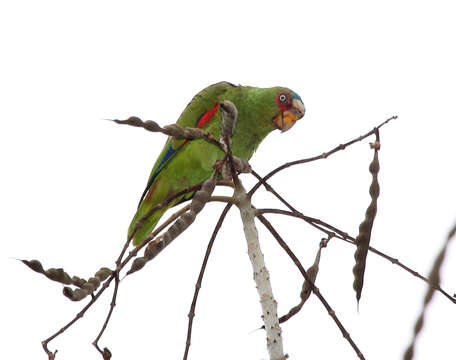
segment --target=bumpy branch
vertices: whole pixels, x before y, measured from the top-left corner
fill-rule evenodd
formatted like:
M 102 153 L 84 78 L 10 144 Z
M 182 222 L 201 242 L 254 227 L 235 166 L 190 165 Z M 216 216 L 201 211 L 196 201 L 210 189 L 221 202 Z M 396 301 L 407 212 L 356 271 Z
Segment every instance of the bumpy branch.
M 259 296 L 262 309 L 264 325 L 267 336 L 267 346 L 271 360 L 276 360 L 285 359 L 284 355 L 282 341 L 281 332 L 277 312 L 277 303 L 274 298 L 268 272 L 264 262 L 264 257 L 260 247 L 257 230 L 254 223 L 255 211 L 252 207 L 249 199 L 241 183 L 237 182 L 235 185 L 235 197 L 239 202 L 239 208 L 244 227 L 244 231 L 248 247 L 248 253 L 254 272 L 254 278 Z
M 222 116 L 222 145 L 224 146 L 228 159 L 229 170 L 235 186 L 234 196 L 237 201 L 243 224 L 245 237 L 247 241 L 248 249 L 248 253 L 254 273 L 254 278 L 259 296 L 263 314 L 263 320 L 267 337 L 267 347 L 269 354 L 270 360 L 282 360 L 288 358 L 284 354 L 281 334 L 281 330 L 277 314 L 277 303 L 273 296 L 269 273 L 264 262 L 264 257 L 261 250 L 258 237 L 258 233 L 254 222 L 255 216 L 255 210 L 251 204 L 250 199 L 237 175 L 236 165 L 231 150 L 231 136 L 233 135 L 237 117 L 237 110 L 234 104 L 228 101 L 221 102 Z

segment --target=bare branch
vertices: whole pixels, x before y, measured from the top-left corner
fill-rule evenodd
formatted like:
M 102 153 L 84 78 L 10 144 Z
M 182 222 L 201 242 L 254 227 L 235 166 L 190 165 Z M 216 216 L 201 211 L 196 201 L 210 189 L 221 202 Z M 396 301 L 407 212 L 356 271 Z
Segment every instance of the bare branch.
M 414 347 L 416 343 L 417 338 L 423 327 L 424 323 L 424 317 L 428 306 L 433 296 L 436 287 L 440 282 L 440 270 L 446 255 L 447 249 L 451 241 L 456 234 L 456 222 L 453 227 L 449 232 L 447 236 L 446 240 L 441 250 L 435 260 L 429 276 L 429 284 L 428 289 L 424 298 L 421 312 L 415 324 L 414 329 L 413 337 L 411 342 L 403 356 L 403 360 L 412 360 L 414 355 Z
M 314 161 L 327 158 L 335 153 L 345 149 L 347 147 L 355 143 L 363 140 L 371 135 L 375 134 L 376 129 L 379 129 L 386 124 L 392 120 L 397 119 L 397 116 L 392 116 L 370 131 L 364 134 L 343 144 L 338 145 L 329 151 L 313 157 L 294 161 L 286 163 L 280 166 L 273 170 L 263 177 L 263 180 L 266 181 L 273 176 L 279 172 L 289 167 Z M 254 194 L 261 184 L 259 181 L 248 193 L 250 197 Z
M 247 195 L 242 185 L 239 181 L 235 181 L 235 196 L 239 202 L 239 208 L 244 227 L 244 231 L 248 247 L 248 252 L 254 273 L 254 278 L 259 296 L 262 309 L 264 324 L 267 336 L 267 346 L 271 360 L 279 360 L 284 358 L 281 331 L 277 314 L 277 303 L 274 298 L 269 278 L 269 273 L 264 262 L 264 257 L 260 247 L 257 230 L 254 223 L 255 211 L 251 206 L 250 199 Z
M 104 323 L 99 333 L 96 338 L 92 343 L 95 347 L 100 353 L 103 357 L 103 360 L 108 360 L 110 359 L 112 354 L 111 353 L 107 347 L 106 347 L 102 350 L 98 347 L 98 342 L 103 334 L 109 322 L 113 312 L 114 308 L 116 305 L 116 301 L 119 285 L 119 275 L 116 273 L 114 278 L 115 282 L 115 284 L 111 302 L 109 311 Z
M 315 285 L 312 280 L 310 276 L 309 276 L 297 257 L 266 218 L 262 215 L 257 213 L 257 217 L 265 226 L 272 234 L 279 244 L 285 251 L 293 261 L 303 276 L 305 280 L 309 283 L 313 293 L 317 296 L 320 301 L 324 306 L 333 320 L 336 324 L 341 332 L 343 336 L 349 343 L 357 355 L 361 360 L 365 360 L 364 356 L 358 347 L 351 338 L 349 334 L 336 315 L 334 311 Z
M 343 231 L 319 219 L 313 218 L 297 212 L 295 212 L 277 209 L 256 209 L 257 214 L 264 214 L 269 213 L 278 214 L 295 217 L 301 219 L 310 225 L 325 233 L 355 246 L 355 238 Z M 391 256 L 371 246 L 369 246 L 368 250 L 400 267 L 412 275 L 429 284 L 430 284 L 429 280 L 418 272 L 406 265 L 398 259 Z M 440 287 L 440 285 L 431 284 L 437 292 L 438 291 L 447 298 L 447 299 L 456 304 L 456 297 L 451 295 Z
M 224 221 L 226 216 L 232 205 L 232 203 L 228 203 L 221 214 L 217 223 L 214 229 L 210 240 L 207 246 L 206 252 L 203 261 L 197 281 L 195 285 L 195 289 L 190 309 L 188 316 L 188 327 L 187 332 L 186 345 L 183 359 L 187 360 L 189 350 L 191 343 L 191 339 L 193 320 L 195 313 L 196 304 L 205 271 L 210 254 L 217 235 Z

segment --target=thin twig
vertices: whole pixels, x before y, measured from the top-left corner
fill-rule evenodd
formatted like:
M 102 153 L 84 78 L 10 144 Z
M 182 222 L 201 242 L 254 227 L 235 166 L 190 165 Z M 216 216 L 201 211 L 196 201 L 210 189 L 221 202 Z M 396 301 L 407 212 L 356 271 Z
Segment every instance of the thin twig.
M 64 332 L 83 316 L 88 309 L 92 306 L 101 295 L 109 286 L 111 282 L 128 263 L 147 243 L 145 240 L 143 243 L 135 248 L 128 254 L 127 258 L 120 262 L 110 276 L 106 280 L 98 291 L 76 316 L 64 326 L 48 338 L 42 341 L 43 348 L 50 360 L 54 360 L 57 350 L 53 353 L 48 348 L 48 343 Z M 151 240 L 153 238 L 178 217 L 182 209 L 166 220 L 163 224 L 156 228 L 150 236 Z M 124 253 L 127 247 L 125 245 L 121 252 Z M 172 201 L 173 197 L 169 197 L 166 201 Z M 164 202 L 156 206 L 157 210 L 161 204 L 163 207 Z M 199 184 L 189 189 L 197 188 Z M 122 259 L 120 255 L 118 261 Z
M 319 219 L 314 218 L 295 212 L 277 209 L 256 209 L 257 213 L 261 214 L 272 213 L 295 217 L 303 220 L 312 226 L 322 231 L 348 243 L 355 245 L 355 238 L 343 231 Z M 393 264 L 400 267 L 412 275 L 429 284 L 431 284 L 429 280 L 418 272 L 406 265 L 398 259 L 394 258 L 379 250 L 369 245 L 369 250 L 379 256 L 384 258 Z M 440 287 L 437 283 L 436 285 L 432 285 L 436 291 L 438 291 L 452 302 L 456 304 L 456 297 L 451 295 Z M 332 230 L 330 232 L 326 229 Z
M 266 189 L 268 191 L 275 195 L 283 204 L 291 210 L 291 213 L 280 209 L 268 209 L 256 210 L 263 214 L 267 212 L 293 216 L 300 218 L 327 235 L 336 237 L 351 244 L 355 244 L 356 240 L 346 232 L 343 231 L 319 219 L 310 217 L 305 215 L 300 212 L 290 204 L 279 194 L 275 190 L 270 184 L 266 182 L 266 178 L 263 178 L 253 170 L 250 171 L 258 180 L 257 184 L 262 184 Z M 388 260 L 392 263 L 400 267 L 414 276 L 424 281 L 429 284 L 429 280 L 418 272 L 407 266 L 397 259 L 390 256 L 385 253 L 378 250 L 373 247 L 369 246 L 368 250 Z M 437 284 L 434 289 L 440 292 L 452 302 L 456 304 L 456 296 L 452 296 L 444 290 Z M 390 119 L 372 130 L 370 135 L 375 134 L 379 127 L 385 124 Z M 249 192 L 251 196 L 256 190 L 254 186 Z
M 103 284 L 99 291 L 93 296 L 88 304 L 79 312 L 78 312 L 74 318 L 59 330 L 48 338 L 42 341 L 42 345 L 44 350 L 48 356 L 50 360 L 54 360 L 57 350 L 53 353 L 49 350 L 47 346 L 49 342 L 62 333 L 71 326 L 78 320 L 83 317 L 85 313 L 96 301 L 109 285 L 114 278 L 112 274 Z
M 279 172 L 289 167 L 314 161 L 327 158 L 337 152 L 343 150 L 347 147 L 355 143 L 363 140 L 371 135 L 375 134 L 376 129 L 380 128 L 392 120 L 397 119 L 397 116 L 392 116 L 380 124 L 370 131 L 362 135 L 343 144 L 338 145 L 331 150 L 314 157 L 298 160 L 286 163 L 278 167 L 267 174 L 267 175 L 263 177 L 264 182 Z M 249 196 L 252 196 L 255 191 L 261 186 L 261 182 L 259 182 L 248 192 Z
M 99 333 L 96 338 L 92 343 L 95 347 L 100 353 L 103 357 L 104 360 L 109 360 L 111 357 L 111 353 L 107 347 L 106 347 L 102 350 L 99 348 L 98 343 L 107 326 L 109 322 L 115 306 L 116 306 L 116 301 L 119 285 L 119 275 L 116 273 L 114 278 L 115 282 L 114 289 L 111 302 L 109 311 L 104 323 Z
M 183 360 L 187 360 L 189 349 L 191 344 L 191 340 L 193 320 L 195 313 L 196 304 L 205 271 L 207 264 L 214 242 L 226 216 L 232 205 L 232 203 L 228 203 L 221 214 L 217 223 L 214 229 L 210 240 L 207 246 L 206 252 L 203 260 L 198 278 L 195 287 L 193 298 L 188 316 L 188 327 L 187 332 L 186 345 Z
M 313 293 L 317 296 L 320 301 L 324 306 L 333 320 L 336 324 L 341 332 L 343 336 L 348 342 L 351 346 L 357 355 L 361 360 L 365 360 L 364 356 L 358 347 L 351 338 L 349 334 L 336 315 L 334 311 L 315 285 L 300 262 L 299 260 L 293 252 L 288 246 L 268 220 L 261 214 L 256 214 L 257 218 L 259 219 L 275 238 L 279 244 L 285 251 L 293 261 L 298 268 L 305 280 L 309 283 Z

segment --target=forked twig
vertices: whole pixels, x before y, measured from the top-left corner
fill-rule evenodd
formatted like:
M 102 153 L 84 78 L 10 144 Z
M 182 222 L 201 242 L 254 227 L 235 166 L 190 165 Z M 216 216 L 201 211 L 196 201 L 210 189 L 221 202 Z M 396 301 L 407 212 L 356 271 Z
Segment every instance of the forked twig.
M 186 343 L 183 359 L 187 360 L 189 349 L 191 344 L 191 340 L 193 320 L 195 313 L 196 304 L 204 275 L 209 257 L 215 240 L 218 233 L 224 221 L 226 216 L 232 205 L 231 203 L 228 203 L 221 214 L 217 223 L 214 229 L 210 240 L 208 244 L 200 270 L 199 275 L 195 287 L 193 298 L 188 315 L 188 325 Z
M 48 343 L 64 332 L 77 321 L 82 318 L 85 313 L 96 301 L 109 286 L 111 282 L 129 262 L 147 243 L 146 241 L 129 252 L 128 256 L 123 260 L 123 256 L 134 233 L 138 227 L 136 225 L 133 231 L 123 248 L 120 255 L 116 261 L 117 267 L 103 283 L 101 287 L 98 291 L 84 307 L 81 311 L 76 314 L 74 318 L 56 332 L 41 342 L 44 350 L 48 356 L 49 360 L 54 360 L 57 351 L 51 352 L 48 348 Z M 176 197 L 186 193 L 201 188 L 201 183 L 192 187 L 186 189 L 169 197 L 164 201 L 149 211 L 146 215 L 149 216 L 155 211 L 166 205 L 168 203 L 172 201 Z M 150 236 L 152 239 L 177 218 L 180 212 L 180 211 L 170 216 L 163 224 L 156 228 Z M 112 302 L 115 302 L 115 297 L 118 293 L 114 291 Z M 111 315 L 108 314 L 109 318 L 107 318 L 108 322 Z M 97 341 L 102 336 L 99 334 L 101 336 L 97 337 Z M 113 310 L 110 309 L 111 314 Z M 104 330 L 102 329 L 101 334 Z M 221 198 L 216 200 L 221 200 Z
M 265 182 L 270 178 L 275 175 L 279 172 L 289 167 L 314 161 L 327 158 L 335 153 L 345 149 L 347 147 L 355 143 L 363 140 L 371 135 L 375 134 L 376 129 L 379 129 L 392 120 L 397 119 L 397 116 L 392 116 L 365 134 L 360 136 L 345 143 L 339 145 L 335 147 L 331 150 L 323 153 L 317 156 L 312 157 L 294 161 L 286 163 L 269 172 L 266 176 L 262 177 Z M 261 185 L 262 184 L 260 181 L 248 192 L 249 196 L 252 196 Z
M 279 167 L 262 177 L 253 170 L 250 172 L 257 178 L 258 182 L 248 193 L 251 197 L 262 184 L 267 191 L 273 194 L 287 207 L 291 210 L 291 213 L 277 209 L 263 209 L 258 211 L 283 214 L 300 218 L 319 230 L 330 236 L 334 236 L 344 241 L 355 244 L 356 239 L 347 233 L 321 220 L 304 215 L 295 208 L 289 203 L 279 194 L 275 190 L 266 180 L 285 168 Z M 344 149 L 349 146 L 370 136 L 378 133 L 378 129 L 390 121 L 397 118 L 395 115 L 365 134 L 346 143 L 338 146 L 326 153 L 306 159 L 300 160 L 292 163 L 292 165 L 323 159 L 336 152 Z M 383 252 L 378 250 L 373 247 L 369 246 L 368 250 L 388 260 L 392 263 L 400 267 L 414 276 L 424 281 L 429 284 L 429 280 L 418 272 L 414 270 L 397 259 L 390 256 Z M 441 288 L 439 284 L 431 285 L 452 302 L 456 304 L 456 296 L 452 296 Z
M 319 219 L 307 216 L 298 212 L 295 212 L 277 209 L 257 209 L 257 213 L 264 214 L 268 213 L 279 214 L 299 218 L 303 220 L 310 225 L 325 233 L 355 246 L 355 238 L 347 233 Z M 369 245 L 369 251 L 391 262 L 391 263 L 400 267 L 412 275 L 429 284 L 431 281 L 399 260 Z M 456 304 L 456 297 L 451 295 L 441 288 L 439 284 L 431 284 L 432 286 L 449 300 L 455 304 Z
M 113 312 L 115 305 L 116 307 L 116 302 L 117 294 L 119 286 L 119 275 L 116 273 L 114 278 L 115 282 L 114 289 L 109 311 L 104 323 L 99 333 L 96 338 L 92 343 L 95 347 L 100 353 L 103 357 L 104 360 L 108 360 L 110 359 L 112 354 L 111 353 L 107 347 L 106 347 L 102 350 L 98 347 L 98 342 L 103 334 L 109 322 Z
M 374 134 L 378 134 L 378 129 L 397 117 L 393 116 L 385 121 L 369 132 L 345 143 L 337 146 L 328 152 L 310 158 L 293 161 L 282 165 L 273 170 L 263 178 L 253 171 L 251 171 L 259 182 L 247 193 L 251 197 L 261 184 L 291 210 L 265 209 L 256 210 L 255 215 L 267 228 L 299 269 L 305 281 L 301 295 L 302 302 L 286 315 L 282 317 L 280 322 L 285 321 L 298 312 L 311 290 L 319 299 L 325 307 L 329 314 L 360 359 L 364 359 L 363 355 L 316 286 L 314 276 L 304 269 L 299 260 L 263 214 L 268 213 L 273 213 L 300 218 L 315 228 L 323 232 L 330 238 L 335 237 L 355 245 L 356 241 L 352 236 L 321 220 L 306 216 L 301 213 L 290 204 L 267 183 L 268 179 L 284 169 L 296 165 L 327 158 L 337 152 Z M 98 344 L 112 316 L 116 304 L 116 300 L 119 287 L 119 272 L 147 245 L 146 253 L 153 256 L 164 248 L 172 239 L 167 242 L 162 242 L 156 239 L 157 235 L 177 219 L 181 219 L 179 225 L 175 224 L 169 228 L 177 229 L 191 221 L 190 215 L 186 215 L 184 220 L 182 215 L 187 214 L 192 204 L 181 209 L 150 234 L 143 243 L 133 249 L 125 256 L 127 250 L 136 232 L 149 217 L 156 211 L 166 206 L 177 197 L 200 190 L 202 183 L 176 193 L 148 211 L 135 225 L 123 247 L 121 252 L 115 263 L 117 268 L 102 282 L 101 287 L 95 295 L 88 291 L 93 297 L 74 318 L 57 332 L 41 343 L 48 356 L 49 360 L 54 360 L 57 349 L 53 354 L 47 347 L 48 343 L 67 329 L 83 316 L 114 279 L 115 285 L 108 314 L 102 327 L 93 344 L 105 360 L 111 359 L 111 353 L 106 347 L 102 350 Z M 175 125 L 160 127 L 157 123 L 150 121 L 144 122 L 138 118 L 132 117 L 126 120 L 114 120 L 118 123 L 142 127 L 147 130 L 159 132 L 182 139 L 203 139 L 214 144 L 224 151 L 226 155 L 222 162 L 221 170 L 225 175 L 230 173 L 235 184 L 239 181 L 237 175 L 239 159 L 233 157 L 231 150 L 231 142 L 236 116 L 232 116 L 232 121 L 223 124 L 221 141 L 217 141 L 212 135 L 199 129 L 189 128 L 181 128 Z M 422 313 L 416 324 L 414 336 L 412 343 L 404 356 L 405 360 L 410 360 L 413 355 L 413 348 L 416 337 L 422 327 L 424 312 L 434 290 L 438 290 L 455 304 L 456 299 L 441 289 L 439 285 L 439 270 L 444 257 L 446 248 L 452 236 L 456 230 L 455 226 L 436 262 L 429 280 L 425 277 L 388 255 L 368 245 L 368 250 L 388 260 L 429 284 L 429 290 L 424 303 Z M 216 237 L 231 206 L 237 202 L 230 197 L 214 196 L 208 201 L 220 201 L 228 203 L 221 214 L 209 241 L 196 284 L 192 302 L 190 307 L 184 360 L 187 359 L 191 342 L 192 328 L 196 305 L 203 278 L 211 251 Z M 57 281 L 69 283 L 68 276 L 60 269 L 54 269 L 50 272 L 37 267 L 38 271 L 50 278 L 54 277 Z M 220 108 L 229 115 L 229 105 L 226 101 Z M 223 185 L 233 186 L 231 181 L 223 180 Z M 250 168 L 246 162 L 243 170 L 250 172 Z M 76 278 L 70 284 L 80 286 Z M 318 267 L 319 252 L 314 266 Z M 193 210 L 198 209 L 200 205 L 193 204 Z M 38 264 L 23 262 L 32 267 Z
M 351 338 L 350 334 L 349 334 L 336 315 L 334 311 L 315 285 L 310 277 L 302 265 L 299 260 L 293 252 L 288 246 L 268 220 L 261 214 L 257 214 L 257 218 L 259 219 L 275 238 L 279 244 L 285 251 L 293 261 L 301 273 L 304 278 L 310 285 L 312 291 L 317 297 L 324 306 L 333 320 L 336 324 L 341 332 L 343 336 L 348 342 L 351 346 L 357 355 L 361 360 L 365 360 L 364 356 L 358 347 Z

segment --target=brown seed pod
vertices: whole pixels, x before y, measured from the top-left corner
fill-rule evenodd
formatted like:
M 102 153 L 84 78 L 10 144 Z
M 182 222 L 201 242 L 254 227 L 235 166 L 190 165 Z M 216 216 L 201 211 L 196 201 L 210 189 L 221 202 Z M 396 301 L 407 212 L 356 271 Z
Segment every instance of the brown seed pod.
M 102 267 L 101 269 L 96 272 L 95 277 L 96 277 L 102 281 L 106 280 L 112 273 L 112 272 L 113 271 L 106 267 Z
M 68 285 L 72 284 L 72 280 L 70 276 L 61 268 L 57 269 L 51 268 L 45 271 L 42 265 L 38 260 L 30 260 L 32 261 L 25 260 L 21 260 L 23 263 L 33 270 L 37 272 L 42 274 L 51 280 L 64 284 Z
M 373 225 L 377 211 L 377 200 L 380 193 L 380 189 L 378 181 L 378 173 L 380 168 L 379 164 L 378 155 L 379 146 L 376 145 L 373 159 L 369 167 L 369 170 L 372 175 L 372 182 L 369 189 L 369 193 L 371 197 L 371 202 L 368 207 L 365 214 L 365 218 L 359 227 L 359 233 L 356 239 L 356 244 L 357 248 L 354 255 L 355 259 L 355 265 L 353 269 L 354 278 L 353 287 L 356 293 L 357 300 L 359 303 L 363 286 L 366 261 L 371 235 Z M 378 130 L 377 133 L 377 142 L 379 145 L 378 136 Z
M 236 106 L 231 102 L 226 100 L 219 103 L 221 111 L 222 120 L 221 127 L 221 131 L 222 137 L 231 137 L 233 136 L 236 124 L 238 113 Z
M 71 284 L 78 287 L 82 287 L 85 282 L 86 284 L 86 280 L 84 279 L 82 279 L 76 276 L 73 276 L 71 280 L 72 280 Z
M 113 272 L 109 269 L 104 267 L 97 271 L 94 277 L 92 277 L 87 281 L 74 276 L 72 279 L 72 284 L 80 288 L 74 290 L 69 287 L 65 287 L 63 290 L 63 294 L 68 298 L 73 301 L 79 301 L 83 299 L 87 296 L 91 294 L 99 287 L 101 283 L 109 277 Z
M 306 272 L 310 279 L 313 284 L 306 280 L 304 281 L 300 295 L 301 300 L 299 304 L 290 309 L 288 313 L 284 315 L 279 318 L 279 323 L 285 322 L 298 313 L 301 309 L 309 297 L 312 291 L 312 286 L 315 282 L 318 273 L 321 254 L 321 246 L 317 253 L 316 257 L 312 266 L 308 268 Z
M 169 125 L 161 127 L 155 122 L 151 120 L 143 121 L 138 117 L 133 116 L 125 120 L 119 120 L 117 119 L 111 120 L 118 124 L 127 125 L 144 128 L 145 130 L 153 132 L 160 132 L 166 135 L 174 137 L 177 139 L 204 139 L 219 146 L 221 145 L 216 141 L 212 135 L 198 128 L 194 128 L 190 127 L 183 128 L 176 124 Z
M 151 120 L 150 120 L 143 122 L 140 118 L 135 116 L 132 116 L 125 120 L 111 120 L 119 124 L 124 124 L 136 127 L 140 127 L 152 132 L 159 132 L 161 131 L 161 127 L 155 122 Z
M 147 262 L 151 260 L 192 224 L 195 219 L 197 214 L 201 211 L 210 198 L 215 187 L 216 184 L 217 170 L 211 177 L 203 183 L 200 189 L 194 195 L 190 206 L 190 210 L 181 215 L 168 229 L 163 235 L 150 242 L 145 249 L 143 257 L 138 257 L 133 263 L 131 269 L 126 273 L 129 275 L 141 269 Z

